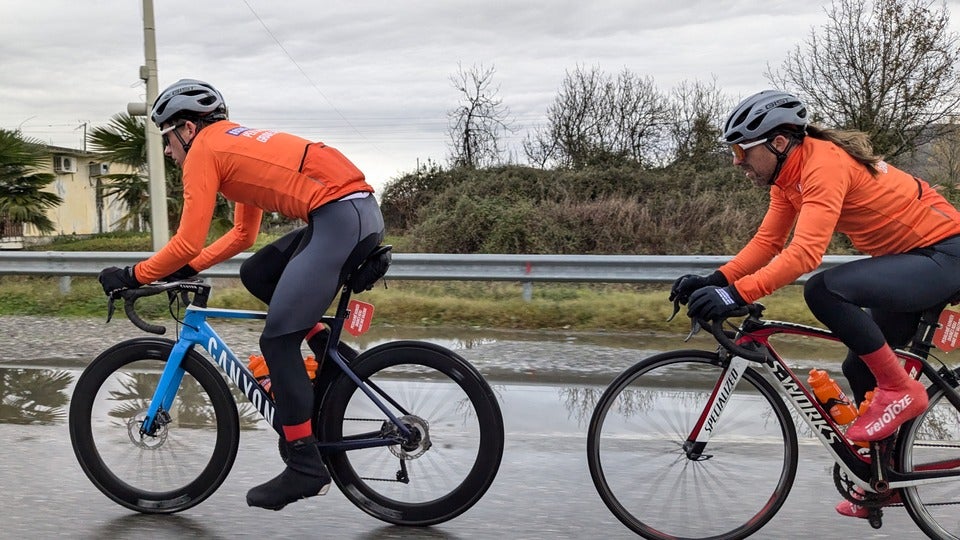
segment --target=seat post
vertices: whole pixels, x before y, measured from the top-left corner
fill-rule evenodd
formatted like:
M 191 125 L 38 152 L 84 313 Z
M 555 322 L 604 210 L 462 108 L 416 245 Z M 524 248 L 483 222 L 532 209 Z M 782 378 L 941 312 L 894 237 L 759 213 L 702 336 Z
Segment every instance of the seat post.
M 349 285 L 342 285 L 335 316 L 335 318 L 342 320 L 346 319 L 348 312 L 348 308 L 351 297 L 351 293 Z
M 926 357 L 932 348 L 934 335 L 939 326 L 939 316 L 947 303 L 943 303 L 931 308 L 923 311 L 920 318 L 916 332 L 910 344 L 910 350 L 916 354 Z

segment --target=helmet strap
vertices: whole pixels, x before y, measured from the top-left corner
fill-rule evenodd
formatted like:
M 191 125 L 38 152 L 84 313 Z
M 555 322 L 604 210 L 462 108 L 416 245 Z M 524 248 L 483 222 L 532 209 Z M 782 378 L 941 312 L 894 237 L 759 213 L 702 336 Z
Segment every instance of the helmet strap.
M 189 142 L 186 142 L 179 132 L 179 130 L 174 130 L 174 133 L 184 149 L 185 155 L 189 150 L 193 141 L 201 130 L 208 125 L 206 118 L 198 118 L 194 119 L 183 119 L 184 122 L 190 121 L 194 126 L 194 132 L 193 136 Z
M 787 146 L 782 152 L 778 151 L 771 141 L 764 143 L 764 146 L 777 157 L 777 163 L 773 172 L 767 182 L 768 185 L 773 185 L 780 173 L 790 150 L 795 146 L 797 140 L 789 135 L 785 135 L 789 141 Z
M 179 130 L 173 130 L 173 133 L 176 137 L 180 143 L 183 148 L 185 154 L 188 152 L 192 144 L 193 138 L 189 143 L 185 141 L 183 137 L 180 135 Z

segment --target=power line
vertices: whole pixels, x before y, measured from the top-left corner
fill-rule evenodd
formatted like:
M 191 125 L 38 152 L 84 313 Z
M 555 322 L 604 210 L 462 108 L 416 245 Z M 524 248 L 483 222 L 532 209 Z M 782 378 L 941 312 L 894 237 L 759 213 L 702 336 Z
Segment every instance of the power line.
M 287 50 L 254 9 L 247 0 L 242 0 L 267 33 L 274 41 L 285 55 L 301 73 L 308 82 L 324 99 L 342 120 L 359 136 L 364 139 L 366 138 L 337 108 L 327 96 L 323 92 L 302 67 Z M 370 141 L 368 141 L 379 151 L 376 145 Z

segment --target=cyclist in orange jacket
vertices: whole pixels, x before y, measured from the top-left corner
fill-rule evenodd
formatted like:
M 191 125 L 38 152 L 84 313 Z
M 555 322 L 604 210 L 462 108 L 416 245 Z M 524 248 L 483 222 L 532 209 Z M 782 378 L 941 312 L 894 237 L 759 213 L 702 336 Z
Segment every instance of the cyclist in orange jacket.
M 177 232 L 163 249 L 133 267 L 104 269 L 98 278 L 107 294 L 160 279 L 184 279 L 194 275 L 253 246 L 264 210 L 305 221 L 307 225 L 291 232 L 256 252 L 241 267 L 240 278 L 248 290 L 270 306 L 259 344 L 271 374 L 276 414 L 282 425 L 287 448 L 286 468 L 279 476 L 247 492 L 247 504 L 277 510 L 301 498 L 325 493 L 332 479 L 321 460 L 311 426 L 313 391 L 300 350 L 304 338 L 318 355 L 323 353 L 321 317 L 333 300 L 348 271 L 356 267 L 383 239 L 384 227 L 378 204 L 362 172 L 336 149 L 281 132 L 248 128 L 228 120 L 228 110 L 220 92 L 205 82 L 184 78 L 163 91 L 152 106 L 151 118 L 162 130 L 165 154 L 183 168 L 183 211 Z M 234 227 L 217 240 L 205 246 L 218 194 L 235 203 Z
M 723 141 L 732 148 L 734 164 L 756 185 L 770 190 L 769 208 L 754 236 L 733 259 L 709 276 L 683 275 L 675 281 L 669 298 L 688 302 L 690 317 L 716 318 L 770 293 L 818 267 L 835 231 L 846 234 L 858 250 L 873 256 L 818 273 L 805 284 L 804 297 L 813 314 L 841 339 L 850 351 L 842 367 L 859 404 L 867 391 L 878 388 L 868 408 L 847 430 L 847 437 L 855 441 L 875 441 L 891 436 L 901 424 L 923 412 L 928 402 L 924 386 L 907 375 L 891 349 L 905 344 L 915 332 L 922 311 L 939 303 L 960 289 L 960 213 L 927 183 L 884 162 L 874 151 L 865 133 L 833 130 L 808 124 L 807 108 L 796 96 L 769 89 L 746 98 L 733 110 L 724 124 Z M 840 513 L 866 518 L 866 509 L 849 509 L 841 502 Z

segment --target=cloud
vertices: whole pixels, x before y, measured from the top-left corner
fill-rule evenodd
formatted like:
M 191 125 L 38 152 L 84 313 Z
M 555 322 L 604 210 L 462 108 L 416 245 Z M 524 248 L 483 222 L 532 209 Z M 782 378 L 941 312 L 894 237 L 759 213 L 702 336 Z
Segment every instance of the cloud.
M 734 97 L 769 85 L 763 75 L 768 65 L 779 66 L 786 53 L 807 37 L 811 26 L 825 23 L 822 4 L 775 0 L 759 3 L 752 0 L 598 0 L 592 3 L 568 0 L 521 0 L 505 3 L 452 0 L 370 1 L 164 0 L 155 2 L 156 34 L 161 88 L 183 77 L 200 78 L 215 84 L 226 96 L 233 118 L 250 126 L 283 129 L 339 147 L 378 183 L 429 158 L 443 163 L 447 155 L 447 113 L 459 99 L 448 79 L 459 66 L 492 65 L 501 96 L 523 131 L 540 124 L 567 71 L 580 66 L 595 66 L 612 73 L 625 69 L 651 78 L 665 91 L 683 81 L 716 79 L 720 87 Z M 130 0 L 0 2 L 0 128 L 22 128 L 25 133 L 61 146 L 82 146 L 80 124 L 102 125 L 132 101 L 144 100 L 145 90 L 137 75 L 144 61 L 141 2 Z

